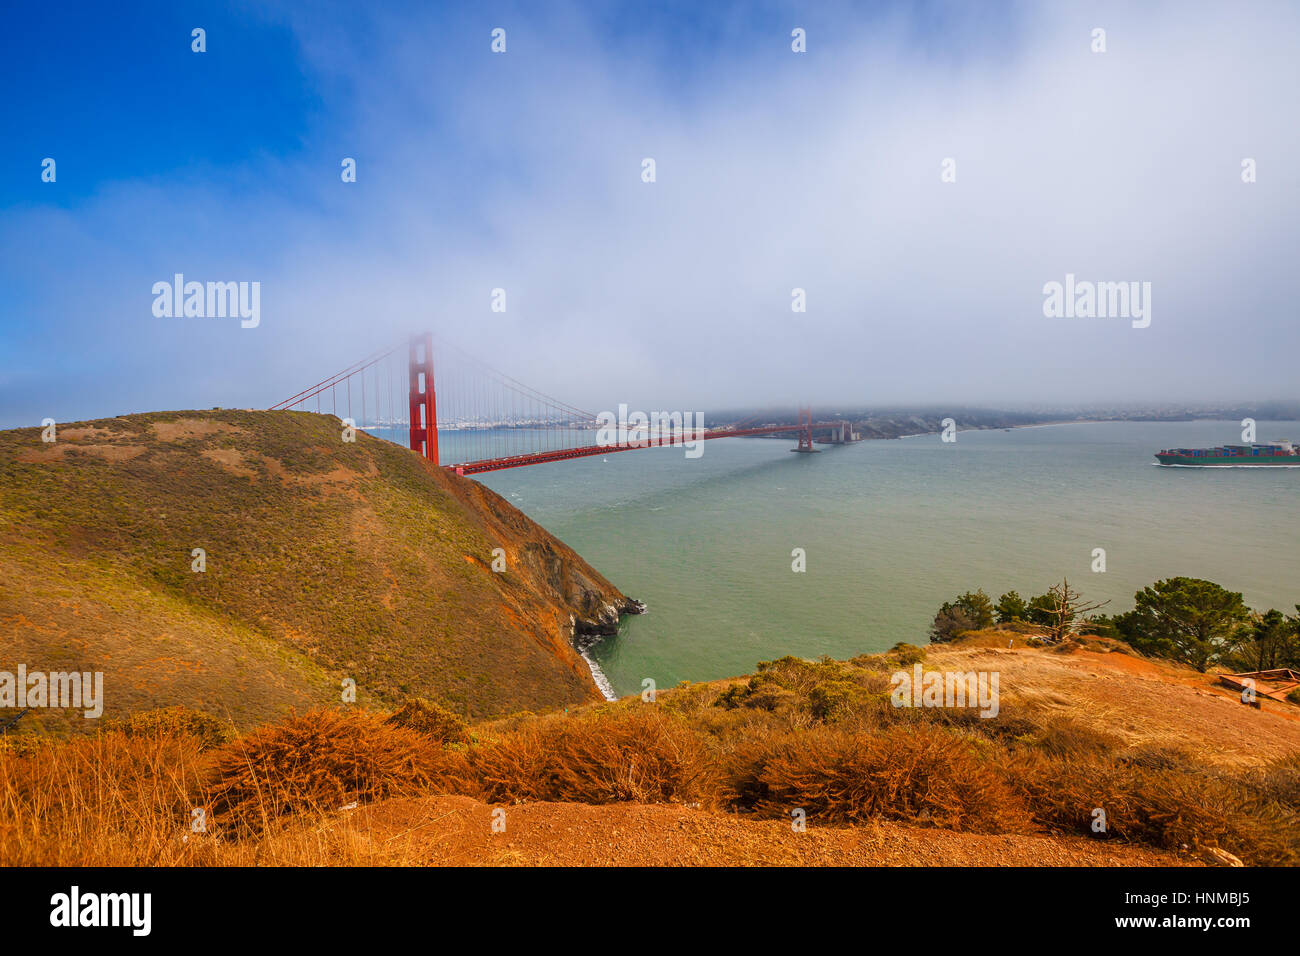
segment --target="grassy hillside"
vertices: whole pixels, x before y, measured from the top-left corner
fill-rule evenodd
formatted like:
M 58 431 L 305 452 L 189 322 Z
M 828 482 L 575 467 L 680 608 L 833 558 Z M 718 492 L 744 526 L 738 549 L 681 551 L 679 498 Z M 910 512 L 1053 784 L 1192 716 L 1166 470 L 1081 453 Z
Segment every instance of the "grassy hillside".
M 39 429 L 0 431 L 0 669 L 104 671 L 106 716 L 140 709 L 181 703 L 252 726 L 299 706 L 339 703 L 343 678 L 356 680 L 359 701 L 383 705 L 414 695 L 435 699 L 472 718 L 599 700 L 588 669 L 569 641 L 575 621 L 609 622 L 627 600 L 578 556 L 499 497 L 475 483 L 433 467 L 405 449 L 358 432 L 355 443 L 342 442 L 342 424 L 334 417 L 294 412 L 211 411 L 157 413 L 62 425 L 53 444 L 42 443 Z M 24 730 L 86 729 L 87 722 L 50 709 L 23 718 Z M 491 571 L 492 549 L 508 553 L 505 573 Z M 195 548 L 206 551 L 206 571 L 191 570 Z

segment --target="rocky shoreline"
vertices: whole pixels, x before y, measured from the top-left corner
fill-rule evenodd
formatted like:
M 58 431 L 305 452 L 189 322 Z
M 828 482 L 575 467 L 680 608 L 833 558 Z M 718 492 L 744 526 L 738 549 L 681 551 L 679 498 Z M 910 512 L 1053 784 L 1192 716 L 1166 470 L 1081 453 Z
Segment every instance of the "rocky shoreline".
M 617 700 L 618 696 L 604 673 L 589 652 L 606 637 L 617 633 L 620 620 L 625 615 L 637 615 L 646 613 L 646 605 L 642 602 L 627 597 L 620 603 L 603 603 L 593 620 L 572 618 L 572 645 L 588 665 L 594 682 L 606 700 Z

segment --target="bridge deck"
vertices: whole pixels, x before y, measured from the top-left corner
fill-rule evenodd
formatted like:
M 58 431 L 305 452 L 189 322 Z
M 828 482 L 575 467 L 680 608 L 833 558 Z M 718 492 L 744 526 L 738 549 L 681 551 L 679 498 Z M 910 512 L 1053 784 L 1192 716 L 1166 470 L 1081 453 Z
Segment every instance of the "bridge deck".
M 841 429 L 844 422 L 819 422 L 821 423 L 781 425 L 741 429 L 720 429 L 697 436 L 679 434 L 669 437 L 650 438 L 610 445 L 595 445 L 545 451 L 501 458 L 481 460 L 443 466 L 462 475 L 471 475 L 542 463 L 561 461 L 651 447 L 680 447 L 687 441 L 740 437 L 808 430 Z

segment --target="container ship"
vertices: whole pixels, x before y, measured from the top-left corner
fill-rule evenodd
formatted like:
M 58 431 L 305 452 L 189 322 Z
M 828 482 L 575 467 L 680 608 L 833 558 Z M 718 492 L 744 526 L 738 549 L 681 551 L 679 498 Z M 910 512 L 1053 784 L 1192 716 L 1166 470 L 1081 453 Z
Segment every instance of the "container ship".
M 1264 444 L 1238 445 L 1227 445 L 1213 448 L 1193 449 L 1182 448 L 1162 450 L 1154 455 L 1161 465 L 1202 467 L 1225 466 L 1233 467 L 1268 466 L 1283 466 L 1300 467 L 1300 451 L 1294 441 L 1275 441 Z

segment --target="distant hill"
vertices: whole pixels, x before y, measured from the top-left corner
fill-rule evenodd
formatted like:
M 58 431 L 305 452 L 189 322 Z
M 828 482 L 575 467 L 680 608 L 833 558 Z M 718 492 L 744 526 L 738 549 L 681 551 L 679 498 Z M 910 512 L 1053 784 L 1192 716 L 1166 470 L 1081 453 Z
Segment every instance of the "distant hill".
M 574 625 L 608 626 L 628 600 L 572 551 L 493 492 L 433 466 L 403 448 L 358 431 L 355 443 L 344 443 L 340 420 L 307 412 L 216 411 L 156 413 L 61 425 L 52 444 L 36 428 L 0 431 L 0 669 L 104 671 L 105 716 L 179 703 L 252 726 L 294 708 L 339 702 L 343 678 L 355 679 L 359 702 L 394 703 L 409 695 L 434 698 L 471 719 L 599 700 L 589 669 L 570 643 Z M 23 729 L 86 729 L 90 722 L 50 709 L 24 717 Z M 492 571 L 493 548 L 506 550 L 507 571 Z M 191 570 L 196 547 L 205 551 L 206 571 Z

